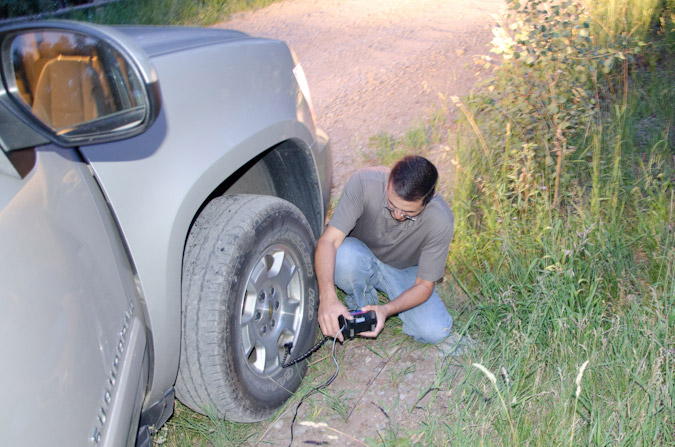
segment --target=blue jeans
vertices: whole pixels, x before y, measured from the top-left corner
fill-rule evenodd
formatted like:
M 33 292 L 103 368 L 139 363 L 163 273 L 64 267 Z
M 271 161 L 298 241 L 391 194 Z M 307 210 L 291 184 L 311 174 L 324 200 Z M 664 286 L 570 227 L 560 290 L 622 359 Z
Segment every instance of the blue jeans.
M 416 278 L 417 266 L 402 269 L 398 269 L 380 261 L 363 242 L 355 238 L 347 237 L 340 246 L 337 252 L 334 279 L 336 286 L 346 293 L 345 302 L 346 306 L 353 310 L 369 305 L 378 305 L 377 290 L 384 292 L 391 301 L 415 284 Z M 411 309 L 400 313 L 399 317 L 403 323 L 402 331 L 423 343 L 438 343 L 447 337 L 450 333 L 453 321 L 441 299 L 435 289 L 427 301 Z

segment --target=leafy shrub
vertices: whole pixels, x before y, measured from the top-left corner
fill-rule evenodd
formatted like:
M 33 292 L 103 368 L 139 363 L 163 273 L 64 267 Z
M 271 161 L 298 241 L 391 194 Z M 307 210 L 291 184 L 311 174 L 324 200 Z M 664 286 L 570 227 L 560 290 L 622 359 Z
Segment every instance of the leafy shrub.
M 575 142 L 588 131 L 589 126 L 600 110 L 600 90 L 597 78 L 609 75 L 617 61 L 625 60 L 641 47 L 621 51 L 608 47 L 599 47 L 592 37 L 592 19 L 582 4 L 570 1 L 553 4 L 536 0 L 530 0 L 522 4 L 516 1 L 510 1 L 510 11 L 503 26 L 495 29 L 491 51 L 501 55 L 503 60 L 488 88 L 493 95 L 478 108 L 480 116 L 491 116 L 492 124 L 483 120 L 483 128 L 490 134 L 503 133 L 505 129 L 495 129 L 493 123 L 506 122 L 506 140 L 497 142 L 505 147 L 505 151 L 493 151 L 491 163 L 506 166 L 503 171 L 507 176 L 508 193 L 526 210 L 531 198 L 538 196 L 537 191 L 549 191 L 553 208 L 558 207 L 563 189 L 568 179 L 564 178 L 566 157 L 576 149 Z M 496 183 L 501 185 L 502 179 L 497 177 Z
M 644 255 L 663 239 L 664 220 L 671 219 L 672 166 L 675 161 L 670 156 L 674 93 L 671 49 L 668 45 L 673 9 L 660 4 L 650 10 L 657 15 L 638 23 L 624 14 L 620 27 L 602 22 L 602 15 L 578 2 L 564 1 L 555 3 L 530 0 L 521 2 L 510 1 L 506 21 L 493 32 L 492 50 L 502 56 L 502 61 L 479 91 L 466 99 L 453 98 L 464 114 L 458 133 L 455 164 L 457 184 L 454 196 L 457 229 L 453 249 L 451 261 L 460 272 L 489 270 L 506 271 L 515 264 L 536 265 L 543 255 L 561 259 L 562 241 L 551 241 L 547 252 L 542 241 L 549 232 L 564 222 L 565 231 L 575 234 L 575 228 L 593 228 L 594 256 L 584 258 L 575 272 L 588 271 L 586 279 L 581 278 L 575 294 L 593 293 L 600 300 L 618 296 L 635 281 L 625 278 L 637 260 L 651 265 L 651 272 L 663 271 Z M 658 189 L 645 187 L 649 177 L 659 177 Z M 638 123 L 646 123 L 644 135 L 637 135 Z M 610 41 L 607 29 L 615 30 Z M 655 0 L 636 0 L 632 3 L 651 2 Z M 650 63 L 655 70 L 645 70 Z M 647 141 L 638 147 L 637 140 Z M 646 216 L 659 217 L 651 221 Z

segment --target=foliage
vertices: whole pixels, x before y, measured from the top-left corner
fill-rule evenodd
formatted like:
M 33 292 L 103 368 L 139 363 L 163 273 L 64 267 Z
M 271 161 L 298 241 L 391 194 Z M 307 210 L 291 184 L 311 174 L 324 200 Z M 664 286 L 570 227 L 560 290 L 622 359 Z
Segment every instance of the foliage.
M 7 0 L 0 0 L 0 17 L 17 17 L 41 14 L 45 14 L 47 18 L 52 18 L 76 20 L 107 24 L 184 25 L 204 26 L 213 24 L 226 19 L 230 15 L 239 11 L 260 8 L 279 0 L 204 0 L 196 1 L 174 0 L 146 0 L 142 1 L 126 0 L 117 1 L 73 11 L 57 12 L 67 7 L 91 4 L 92 0 L 31 0 L 27 1 Z
M 174 408 L 174 414 L 153 438 L 153 445 L 178 446 L 205 446 L 233 447 L 240 446 L 254 435 L 255 425 L 231 422 L 220 419 L 214 412 L 206 415 L 196 414 L 176 400 Z
M 518 262 L 514 274 L 492 272 L 480 275 L 480 294 L 473 294 L 478 316 L 491 329 L 481 331 L 485 346 L 469 361 L 485 365 L 491 376 L 466 365 L 468 375 L 454 391 L 455 398 L 447 412 L 452 415 L 466 415 L 463 419 L 456 416 L 448 422 L 451 436 L 462 431 L 462 443 L 448 437 L 450 445 L 594 445 L 667 446 L 675 443 L 675 432 L 673 406 L 675 402 L 675 360 L 673 324 L 675 317 L 674 249 L 671 242 L 669 251 L 670 269 L 640 294 L 631 296 L 623 311 L 608 312 L 600 306 L 594 307 L 592 294 L 575 294 L 577 279 L 563 271 L 549 270 L 545 258 L 540 258 L 531 265 L 522 265 L 523 258 L 515 254 L 508 259 Z M 563 238 L 569 242 L 583 243 L 584 236 L 569 235 Z M 585 309 L 569 299 L 575 295 L 591 306 Z
M 489 133 L 506 132 L 503 152 L 491 154 L 487 162 L 503 165 L 509 180 L 506 186 L 514 199 L 522 209 L 527 209 L 531 201 L 537 199 L 541 191 L 548 191 L 553 207 L 557 209 L 568 178 L 564 178 L 566 157 L 577 148 L 571 142 L 584 134 L 600 110 L 598 78 L 609 75 L 617 61 L 626 61 L 639 51 L 643 42 L 636 42 L 633 47 L 619 50 L 609 47 L 599 47 L 591 35 L 591 18 L 582 4 L 571 1 L 552 3 L 532 0 L 522 4 L 515 1 L 510 2 L 511 12 L 507 15 L 505 25 L 495 29 L 491 51 L 501 54 L 503 61 L 487 89 L 493 93 L 478 108 L 478 112 L 495 118 L 494 123 L 506 123 L 506 129 L 486 128 Z M 495 187 L 502 187 L 502 178 L 490 178 L 486 184 L 489 194 Z
M 645 0 L 575 3 L 564 0 L 555 4 L 534 1 L 512 2 L 510 20 L 496 32 L 493 47 L 505 58 L 483 90 L 456 102 L 464 116 L 457 134 L 454 206 L 457 228 L 449 265 L 470 303 L 465 313 L 471 333 L 484 341 L 484 347 L 472 361 L 483 368 L 470 366 L 451 413 L 468 415 L 450 423 L 451 444 L 542 445 L 672 445 L 675 441 L 674 384 L 675 328 L 675 157 L 675 120 L 674 3 Z
M 591 24 L 589 15 L 581 4 L 568 1 L 552 6 L 536 0 L 530 0 L 525 4 L 511 3 L 510 25 L 498 28 L 492 49 L 503 55 L 504 60 L 483 90 L 464 100 L 454 99 L 464 113 L 465 127 L 476 139 L 460 138 L 456 147 L 457 184 L 454 200 L 463 216 L 458 221 L 458 234 L 472 234 L 477 231 L 489 234 L 510 234 L 509 225 L 522 222 L 524 228 L 535 228 L 557 216 L 589 212 L 597 219 L 615 220 L 621 217 L 627 166 L 645 159 L 644 155 L 625 151 L 646 138 L 665 132 L 663 143 L 654 147 L 651 156 L 663 162 L 672 138 L 668 127 L 672 120 L 672 101 L 675 97 L 672 84 L 660 83 L 659 78 L 672 76 L 673 67 L 657 61 L 668 61 L 655 46 L 637 40 L 634 46 L 621 50 L 596 45 L 604 27 Z M 647 103 L 628 90 L 631 83 L 645 84 L 649 93 L 661 88 L 660 96 Z M 657 62 L 659 75 L 646 80 L 640 69 L 645 60 L 645 52 Z M 492 237 L 481 249 L 483 259 L 491 260 L 500 254 L 494 250 L 496 238 Z M 652 116 L 652 122 L 638 135 L 636 126 Z M 672 12 L 666 9 L 661 16 L 665 17 Z M 612 70 L 617 60 L 619 70 Z
M 79 5 L 89 3 L 89 0 L 0 0 L 0 18 L 11 18 L 37 14 L 47 12 L 52 12 L 65 7 Z
M 662 16 L 664 9 L 673 11 L 673 1 L 651 0 L 587 0 L 592 20 L 602 31 L 596 35 L 597 40 L 601 45 L 621 48 L 630 47 L 631 40 L 644 40 Z
M 75 13 L 69 18 L 108 24 L 137 24 L 160 25 L 164 24 L 177 25 L 197 25 L 202 26 L 214 24 L 225 19 L 231 14 L 238 11 L 263 7 L 276 0 L 204 0 L 196 1 L 174 0 L 146 0 L 141 2 L 132 0 L 123 0 L 119 2 L 109 4 L 103 7 Z

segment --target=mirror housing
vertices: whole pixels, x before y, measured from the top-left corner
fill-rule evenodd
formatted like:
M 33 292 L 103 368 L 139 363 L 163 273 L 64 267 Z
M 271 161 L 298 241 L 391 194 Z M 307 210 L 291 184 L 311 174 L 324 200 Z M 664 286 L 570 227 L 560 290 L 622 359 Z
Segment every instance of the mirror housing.
M 78 22 L 56 21 L 43 21 L 10 26 L 0 30 L 0 145 L 7 151 L 43 144 L 50 141 L 65 148 L 119 140 L 143 133 L 158 116 L 161 104 L 157 75 L 145 52 L 130 38 L 112 28 Z

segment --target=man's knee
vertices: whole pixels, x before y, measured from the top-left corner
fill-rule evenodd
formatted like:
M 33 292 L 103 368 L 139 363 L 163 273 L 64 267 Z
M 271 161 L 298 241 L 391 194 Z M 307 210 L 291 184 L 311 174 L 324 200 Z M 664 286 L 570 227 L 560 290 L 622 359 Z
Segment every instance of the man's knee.
M 366 246 L 360 241 L 354 238 L 347 237 L 343 242 L 338 249 L 335 262 L 335 277 L 336 283 L 342 282 L 346 280 L 350 280 L 358 275 L 363 276 L 370 262 L 369 257 L 370 253 Z
M 438 343 L 445 339 L 451 332 L 453 321 L 451 316 L 446 312 L 439 312 L 435 314 L 423 316 L 418 314 L 412 322 L 409 318 L 401 317 L 404 322 L 403 330 L 418 341 L 423 343 L 434 344 Z
M 434 344 L 438 343 L 445 339 L 450 333 L 451 328 L 451 324 L 443 326 L 439 325 L 426 325 L 417 327 L 415 333 L 411 335 L 418 341 L 423 343 Z

